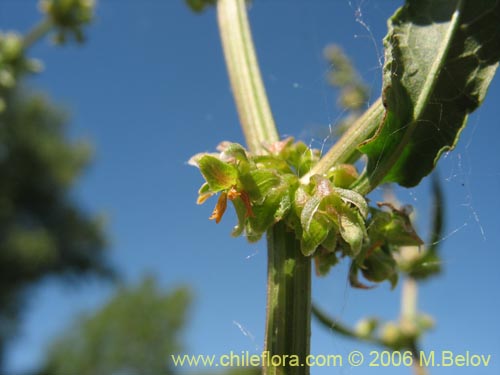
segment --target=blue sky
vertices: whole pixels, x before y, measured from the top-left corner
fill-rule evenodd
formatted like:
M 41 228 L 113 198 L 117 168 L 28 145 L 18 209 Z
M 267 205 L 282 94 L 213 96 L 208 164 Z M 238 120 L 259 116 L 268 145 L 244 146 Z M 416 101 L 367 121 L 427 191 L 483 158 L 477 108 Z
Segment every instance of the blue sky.
M 234 214 L 226 215 L 219 226 L 208 220 L 214 201 L 198 207 L 195 203 L 197 190 L 202 181 L 198 171 L 185 163 L 193 153 L 213 150 L 222 139 L 244 143 L 228 83 L 213 9 L 199 16 L 188 11 L 181 0 L 101 0 L 94 23 L 88 30 L 88 42 L 81 47 L 55 48 L 46 39 L 31 50 L 30 55 L 44 61 L 45 71 L 30 82 L 67 108 L 71 115 L 70 136 L 89 138 L 95 146 L 95 160 L 74 191 L 75 198 L 87 211 L 106 214 L 111 242 L 109 257 L 128 283 L 136 283 L 147 273 L 155 275 L 166 290 L 185 283 L 191 286 L 196 297 L 185 334 L 185 343 L 190 353 L 222 354 L 244 350 L 259 353 L 262 349 L 265 312 L 266 243 L 249 244 L 242 238 L 232 239 L 229 234 L 235 222 Z M 436 368 L 431 374 L 495 374 L 500 372 L 500 343 L 499 300 L 500 228 L 498 223 L 500 178 L 499 155 L 496 145 L 500 127 L 500 79 L 495 78 L 483 107 L 472 116 L 456 150 L 441 159 L 439 169 L 446 193 L 447 215 L 445 235 L 442 240 L 443 274 L 421 286 L 419 307 L 437 320 L 437 327 L 422 342 L 426 350 L 453 350 L 456 354 L 468 352 L 493 355 L 489 368 Z M 250 13 L 256 47 L 273 112 L 281 134 L 294 136 L 317 148 L 323 147 L 325 130 L 342 116 L 335 106 L 336 93 L 324 81 L 328 68 L 322 56 L 323 47 L 332 42 L 342 45 L 373 90 L 373 99 L 379 95 L 383 50 L 380 42 L 386 30 L 386 19 L 401 2 L 378 0 L 255 0 Z M 103 304 L 112 293 L 110 286 L 90 280 L 75 289 L 50 280 L 31 294 L 20 337 L 9 348 L 7 362 L 9 370 L 29 369 L 39 364 L 49 341 L 68 326 L 78 313 L 89 312 Z M 391 292 L 385 283 L 369 292 L 350 289 L 346 280 L 346 266 L 341 264 L 328 278 L 314 280 L 313 298 L 330 313 L 350 323 L 369 314 L 395 320 L 399 312 L 399 288 Z M 0 29 L 27 31 L 40 17 L 34 0 L 1 0 L 0 5 Z M 367 354 L 374 348 L 335 336 L 313 324 L 312 353 L 345 353 L 358 349 Z M 426 231 L 429 196 L 429 185 L 426 181 L 417 189 L 399 191 L 400 201 L 416 206 L 422 231 Z M 313 368 L 312 374 L 410 374 L 410 370 L 345 366 L 338 369 Z

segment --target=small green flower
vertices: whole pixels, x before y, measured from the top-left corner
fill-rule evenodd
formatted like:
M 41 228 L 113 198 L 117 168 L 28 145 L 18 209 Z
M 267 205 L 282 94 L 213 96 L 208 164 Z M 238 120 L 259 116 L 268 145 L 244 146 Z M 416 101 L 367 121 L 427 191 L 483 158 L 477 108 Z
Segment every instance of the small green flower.
M 200 188 L 197 202 L 201 204 L 214 195 L 219 197 L 210 219 L 220 222 L 226 210 L 228 200 L 232 201 L 239 221 L 233 232 L 234 237 L 244 233 L 249 241 L 257 241 L 271 226 L 283 220 L 300 242 L 302 254 L 314 257 L 317 275 L 324 275 L 338 262 L 339 258 L 347 256 L 352 259 L 350 278 L 352 285 L 361 288 L 369 288 L 358 280 L 359 271 L 369 281 L 378 283 L 388 279 L 394 288 L 398 278 L 397 264 L 393 256 L 393 250 L 403 245 L 421 245 L 421 241 L 413 229 L 405 210 L 399 210 L 386 203 L 379 204 L 379 208 L 369 208 L 365 198 L 348 187 L 357 180 L 358 174 L 354 166 L 345 164 L 332 168 L 326 176 L 316 175 L 311 177 L 308 184 L 300 184 L 300 176 L 308 172 L 320 158 L 317 150 L 310 150 L 301 142 L 294 142 L 291 137 L 268 146 L 265 154 L 253 155 L 237 143 L 223 142 L 218 147 L 219 153 L 205 153 L 196 155 L 190 160 L 190 164 L 197 166 L 206 181 Z
M 84 42 L 84 36 L 82 28 L 92 21 L 95 5 L 95 0 L 40 0 L 40 6 L 41 10 L 46 13 L 51 21 L 57 29 L 57 32 L 55 36 L 55 42 L 59 44 L 63 44 L 67 41 L 68 36 L 72 37 L 78 42 Z

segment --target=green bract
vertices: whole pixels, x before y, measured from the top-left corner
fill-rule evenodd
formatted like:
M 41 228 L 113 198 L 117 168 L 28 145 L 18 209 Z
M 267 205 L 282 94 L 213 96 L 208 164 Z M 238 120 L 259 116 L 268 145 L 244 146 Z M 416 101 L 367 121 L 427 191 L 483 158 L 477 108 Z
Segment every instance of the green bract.
M 405 210 L 399 210 L 387 203 L 381 203 L 378 208 L 369 208 L 363 195 L 347 188 L 359 177 L 353 165 L 339 165 L 330 170 L 327 176 L 313 175 L 307 184 L 301 184 L 299 179 L 315 165 L 319 158 L 319 152 L 308 148 L 304 143 L 289 138 L 269 146 L 265 154 L 253 155 L 238 144 L 225 142 L 218 146 L 219 154 L 210 153 L 198 154 L 191 159 L 190 163 L 198 167 L 206 181 L 200 188 L 198 200 L 199 205 L 213 195 L 220 194 L 211 218 L 220 222 L 226 208 L 227 200 L 232 201 L 239 221 L 233 231 L 234 237 L 243 234 L 252 242 L 257 241 L 276 223 L 282 221 L 293 231 L 300 242 L 301 252 L 306 256 L 314 256 L 317 274 L 324 276 L 340 257 L 349 256 L 353 262 L 350 279 L 355 287 L 367 288 L 357 279 L 359 270 L 366 279 L 375 282 L 387 280 L 394 286 L 397 280 L 397 264 L 392 253 L 401 246 L 420 246 L 422 242 L 415 232 Z

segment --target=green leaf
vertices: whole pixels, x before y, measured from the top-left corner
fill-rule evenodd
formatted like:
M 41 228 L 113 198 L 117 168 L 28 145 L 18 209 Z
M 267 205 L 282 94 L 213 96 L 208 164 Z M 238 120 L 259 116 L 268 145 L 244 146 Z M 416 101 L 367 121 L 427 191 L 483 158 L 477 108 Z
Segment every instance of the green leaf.
M 407 187 L 414 186 L 433 169 L 441 154 L 455 146 L 469 114 L 481 104 L 497 68 L 500 57 L 500 2 L 489 0 L 408 0 L 389 21 L 389 31 L 384 41 L 386 50 L 385 55 L 383 99 L 386 110 L 386 115 L 375 135 L 361 146 L 360 150 L 369 156 L 368 179 L 364 187 L 358 186 L 359 191 L 367 192 L 382 182 L 396 182 Z
M 237 183 L 238 170 L 232 165 L 221 161 L 217 158 L 209 155 L 203 155 L 197 162 L 201 172 L 213 192 L 217 192 L 223 190 L 228 189 Z

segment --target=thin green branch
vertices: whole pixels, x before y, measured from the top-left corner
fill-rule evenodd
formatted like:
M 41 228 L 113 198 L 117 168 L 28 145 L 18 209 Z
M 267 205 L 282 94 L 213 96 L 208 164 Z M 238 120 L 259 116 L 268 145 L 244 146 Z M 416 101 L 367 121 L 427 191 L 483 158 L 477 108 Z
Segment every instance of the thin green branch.
M 53 24 L 49 19 L 45 19 L 36 25 L 24 36 L 23 41 L 24 47 L 27 49 L 31 47 L 34 44 L 41 39 L 50 31 L 53 26 Z
M 249 149 L 253 152 L 260 153 L 265 145 L 279 140 L 278 134 L 270 108 L 256 57 L 246 10 L 245 0 L 218 0 L 217 7 L 218 24 L 228 72 L 241 124 Z
M 404 279 L 401 294 L 401 315 L 400 319 L 401 323 L 401 328 L 408 337 L 415 337 L 409 343 L 408 349 L 412 352 L 413 359 L 413 367 L 415 375 L 427 375 L 427 370 L 420 365 L 420 351 L 417 344 L 417 333 L 418 329 L 415 325 L 417 310 L 418 288 L 417 281 L 410 277 Z
M 380 346 L 386 347 L 386 344 L 379 338 L 373 335 L 362 335 L 358 334 L 355 330 L 345 325 L 339 321 L 329 316 L 314 304 L 312 304 L 312 314 L 322 325 L 331 330 L 345 337 L 370 343 Z
M 329 316 L 312 303 L 312 315 L 324 326 L 334 332 L 346 337 L 376 345 L 391 350 L 400 350 L 401 348 L 393 347 L 379 337 L 372 333 L 368 335 L 362 335 L 358 333 L 353 329 L 345 325 L 339 321 Z M 424 367 L 420 366 L 420 352 L 416 339 L 413 339 L 407 343 L 406 348 L 411 351 L 413 359 L 413 368 L 415 375 L 427 375 L 427 371 Z M 403 294 L 407 293 L 403 298 L 403 306 L 404 314 L 409 318 L 410 314 L 415 315 L 410 310 L 416 307 L 416 289 L 410 290 L 414 284 L 409 283 L 406 289 L 403 287 Z M 413 301 L 410 303 L 410 299 Z

